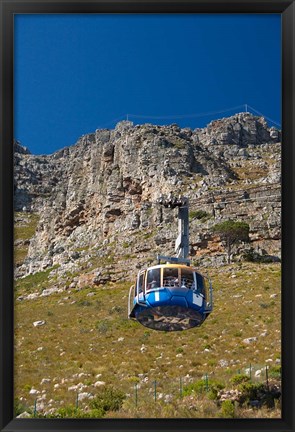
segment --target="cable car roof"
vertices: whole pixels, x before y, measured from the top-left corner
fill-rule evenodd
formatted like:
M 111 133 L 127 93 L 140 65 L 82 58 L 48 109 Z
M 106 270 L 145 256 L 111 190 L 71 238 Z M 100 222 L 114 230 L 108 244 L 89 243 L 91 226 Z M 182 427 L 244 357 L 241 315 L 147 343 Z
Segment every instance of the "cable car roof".
M 201 274 L 199 270 L 197 270 L 197 268 L 189 266 L 184 264 L 170 263 L 167 263 L 163 264 L 159 264 L 147 267 L 144 269 L 140 270 L 140 272 L 151 270 L 159 268 L 177 268 L 184 269 L 188 271 L 195 272 L 199 274 Z

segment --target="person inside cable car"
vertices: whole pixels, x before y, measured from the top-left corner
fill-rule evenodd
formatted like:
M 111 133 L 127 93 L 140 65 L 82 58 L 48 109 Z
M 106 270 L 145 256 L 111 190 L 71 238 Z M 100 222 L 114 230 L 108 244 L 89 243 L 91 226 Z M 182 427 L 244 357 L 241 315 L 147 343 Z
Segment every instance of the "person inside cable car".
M 159 284 L 157 282 L 154 278 L 150 284 L 150 289 L 152 289 L 157 288 Z
M 194 281 L 194 272 L 191 271 L 187 269 L 181 269 L 181 286 L 182 288 L 193 289 Z
M 200 274 L 196 272 L 195 274 L 196 274 L 197 285 L 197 289 L 203 296 L 204 294 L 204 279 Z
M 152 269 L 148 271 L 147 278 L 147 290 L 154 289 L 160 287 L 160 269 L 158 268 L 154 269 Z
M 182 279 L 181 286 L 181 288 L 187 288 L 186 285 L 186 280 L 184 279 Z
M 167 267 L 163 269 L 163 283 L 164 287 L 178 287 L 179 285 L 178 272 L 178 268 L 173 268 Z

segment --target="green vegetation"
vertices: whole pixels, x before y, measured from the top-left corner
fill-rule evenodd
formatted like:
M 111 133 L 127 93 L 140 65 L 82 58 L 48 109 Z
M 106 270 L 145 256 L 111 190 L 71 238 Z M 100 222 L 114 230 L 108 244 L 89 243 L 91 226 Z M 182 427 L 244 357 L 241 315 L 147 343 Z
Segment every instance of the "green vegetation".
M 197 219 L 203 222 L 204 222 L 210 218 L 211 217 L 210 214 L 203 210 L 193 210 L 189 212 L 189 219 L 192 220 Z
M 32 238 L 36 231 L 37 225 L 39 221 L 39 217 L 40 216 L 35 213 L 15 213 L 16 225 L 15 223 L 14 232 L 14 236 L 15 240 L 28 240 Z
M 16 212 L 15 214 L 14 237 L 14 241 L 18 243 L 18 247 L 14 250 L 14 258 L 15 264 L 21 264 L 25 259 L 27 255 L 30 242 L 30 240 L 35 234 L 39 219 L 38 215 L 34 213 L 24 213 Z
M 111 387 L 101 389 L 98 393 L 89 403 L 89 408 L 85 410 L 79 407 L 78 399 L 76 402 L 76 405 L 71 404 L 64 407 L 60 408 L 53 414 L 45 415 L 41 414 L 37 414 L 37 416 L 33 414 L 32 417 L 45 418 L 102 418 L 110 411 L 114 412 L 119 410 L 122 406 L 123 402 L 126 397 L 124 393 Z
M 15 398 L 14 401 L 14 415 L 17 416 L 23 413 L 24 412 L 28 412 L 30 415 L 32 412 L 32 410 L 26 405 L 17 398 Z
M 42 291 L 42 289 L 47 288 L 48 280 L 48 278 L 50 274 L 54 269 L 58 268 L 58 265 L 55 266 L 50 268 L 49 269 L 32 274 L 25 277 L 16 281 L 15 284 L 15 289 L 17 292 L 21 291 L 22 293 L 27 292 Z M 34 288 L 34 290 L 31 289 Z
M 248 160 L 243 161 L 243 166 L 241 167 L 232 167 L 233 170 L 237 176 L 239 180 L 243 180 L 245 179 L 255 181 L 258 183 L 260 179 L 262 179 L 269 174 L 269 170 L 271 169 L 271 165 L 274 163 L 272 159 L 268 159 L 269 165 L 263 166 L 261 166 L 261 164 L 254 163 L 256 162 L 252 160 Z M 264 160 L 267 160 L 267 156 L 264 156 Z
M 144 240 L 149 239 L 153 237 L 153 233 L 151 232 L 152 233 L 147 233 L 143 235 L 143 238 L 146 239 Z
M 226 400 L 222 402 L 221 409 L 220 417 L 225 418 L 234 418 L 235 416 L 235 409 L 234 404 L 233 402 L 229 400 Z
M 52 398 L 51 404 L 58 416 L 82 418 L 95 416 L 108 418 L 161 417 L 196 417 L 203 418 L 223 416 L 221 406 L 218 402 L 218 392 L 223 389 L 239 388 L 242 384 L 266 384 L 265 366 L 268 358 L 274 359 L 268 370 L 269 379 L 280 379 L 280 367 L 274 363 L 280 356 L 280 302 L 276 301 L 271 307 L 273 319 L 269 320 L 269 308 L 265 309 L 259 304 L 269 304 L 271 294 L 280 294 L 280 264 L 235 263 L 221 268 L 213 268 L 208 271 L 212 280 L 214 289 L 214 311 L 201 327 L 183 332 L 158 332 L 150 330 L 133 321 L 127 319 L 127 302 L 130 282 L 105 285 L 101 287 L 86 287 L 82 289 L 73 289 L 32 300 L 15 301 L 15 395 L 33 414 L 36 396 L 30 394 L 30 389 L 46 390 L 45 411 Z M 91 399 L 82 399 L 76 408 L 77 393 L 89 392 L 96 399 L 101 390 L 93 385 L 98 381 L 106 382 L 103 388 L 110 389 L 126 396 L 118 411 L 108 410 L 103 412 L 101 402 L 97 402 L 96 408 L 90 405 Z M 48 288 L 57 283 L 50 278 L 50 269 L 17 281 L 18 295 L 39 291 L 40 285 Z M 250 389 L 246 387 L 242 389 L 245 405 L 235 408 L 235 417 L 280 416 L 280 410 L 273 407 L 271 413 L 264 408 L 246 411 Z M 251 346 L 244 344 L 242 339 L 253 336 L 253 327 L 258 338 Z M 73 391 L 67 389 L 80 383 L 86 385 L 85 389 Z M 259 380 L 254 377 L 255 364 L 263 371 Z M 33 321 L 45 320 L 45 325 L 34 328 Z M 251 383 L 247 370 L 251 364 L 253 369 Z M 157 380 L 157 401 L 154 400 L 154 384 Z M 43 377 L 52 380 L 47 384 L 41 384 Z M 267 328 L 267 334 L 262 337 L 258 336 Z M 242 330 L 243 337 L 234 337 Z M 220 366 L 221 359 L 229 366 Z M 42 411 L 37 408 L 37 416 L 42 415 Z M 17 413 L 25 408 L 20 406 Z M 184 378 L 189 375 L 189 382 Z M 259 294 L 259 302 L 255 296 Z
M 188 146 L 187 145 L 186 141 L 180 138 L 176 137 L 170 137 L 170 141 L 173 145 L 175 148 L 180 149 L 178 150 L 184 149 Z
M 279 365 L 277 366 L 273 366 L 269 368 L 268 373 L 269 378 L 280 379 L 281 377 L 281 366 Z
M 261 383 L 244 382 L 239 385 L 238 388 L 241 392 L 242 393 L 240 399 L 242 403 L 248 402 L 252 400 L 255 400 L 260 399 L 260 394 L 263 390 L 264 389 L 264 385 L 265 384 Z
M 233 245 L 239 242 L 249 242 L 249 225 L 244 222 L 237 222 L 230 220 L 228 220 L 217 224 L 213 228 L 213 232 L 220 236 L 220 238 L 227 250 L 228 262 L 230 265 L 231 258 L 230 258 Z
M 107 411 L 118 411 L 122 406 L 123 402 L 126 397 L 125 393 L 119 390 L 114 389 L 113 387 L 109 387 L 100 391 L 91 402 L 90 405 L 92 408 L 102 412 L 103 416 Z
M 237 375 L 236 375 L 231 378 L 231 382 L 233 385 L 237 385 L 245 382 L 249 382 L 250 381 L 250 377 L 247 375 L 239 374 Z
M 212 399 L 216 398 L 217 396 L 218 391 L 224 388 L 224 384 L 220 382 L 215 381 L 213 380 L 204 379 L 197 381 L 184 387 L 183 392 L 184 395 L 199 394 L 210 391 L 209 392 L 211 400 Z M 214 397 L 211 396 L 214 394 Z

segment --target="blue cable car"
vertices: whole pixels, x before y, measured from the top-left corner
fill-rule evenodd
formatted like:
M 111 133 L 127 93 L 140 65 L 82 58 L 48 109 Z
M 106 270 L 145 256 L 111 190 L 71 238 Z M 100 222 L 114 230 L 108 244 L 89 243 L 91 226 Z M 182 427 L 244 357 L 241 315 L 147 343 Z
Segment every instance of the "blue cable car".
M 183 197 L 177 199 L 170 196 L 166 199 L 160 198 L 159 203 L 169 208 L 178 207 L 179 234 L 176 240 L 175 249 L 178 257 L 158 256 L 158 264 L 139 271 L 135 284 L 130 288 L 128 306 L 128 317 L 137 321 L 147 327 L 162 331 L 178 331 L 200 326 L 211 312 L 213 308 L 212 285 L 209 279 L 198 272 L 196 268 L 190 267 L 190 261 L 187 257 L 189 250 L 189 226 L 188 199 Z M 166 264 L 161 264 L 161 260 L 165 260 Z
M 130 288 L 129 297 L 129 318 L 134 319 L 143 325 L 156 330 L 169 331 L 176 331 L 183 330 L 199 326 L 204 322 L 212 310 L 212 289 L 211 282 L 194 268 L 183 264 L 166 263 L 153 266 L 139 272 L 135 284 Z

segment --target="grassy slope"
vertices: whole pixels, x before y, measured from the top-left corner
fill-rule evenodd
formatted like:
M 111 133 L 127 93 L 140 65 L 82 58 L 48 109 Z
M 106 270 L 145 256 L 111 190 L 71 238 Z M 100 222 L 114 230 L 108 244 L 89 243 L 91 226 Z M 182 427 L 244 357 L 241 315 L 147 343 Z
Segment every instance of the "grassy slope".
M 19 245 L 15 249 L 15 254 L 14 259 L 16 264 L 22 263 L 27 255 L 29 246 L 29 241 L 35 233 L 37 226 L 39 218 L 38 214 L 32 213 L 33 214 L 16 213 L 15 216 L 16 222 L 14 232 L 14 240 L 19 241 Z
M 139 401 L 142 395 L 147 400 L 153 401 L 153 382 L 157 379 L 157 392 L 165 394 L 173 394 L 178 397 L 179 378 L 196 380 L 201 379 L 205 374 L 226 384 L 232 376 L 248 367 L 250 363 L 255 367 L 275 364 L 275 360 L 280 357 L 280 264 L 254 264 L 246 263 L 241 265 L 235 264 L 218 269 L 209 270 L 214 286 L 214 311 L 202 327 L 183 332 L 166 333 L 153 331 L 127 319 L 127 303 L 129 283 L 88 289 L 67 291 L 34 300 L 17 301 L 15 315 L 16 355 L 15 396 L 24 398 L 31 407 L 36 397 L 28 394 L 32 387 L 46 393 L 45 406 L 49 406 L 49 399 L 53 407 L 75 403 L 76 392 L 68 391 L 68 387 L 82 382 L 86 387 L 80 391 L 96 394 L 93 384 L 99 380 L 128 392 L 132 396 L 125 404 L 125 411 L 118 413 L 123 416 L 162 416 L 178 415 L 172 402 L 156 413 L 154 404 L 142 411 L 134 406 L 134 384 L 140 381 L 138 375 L 143 373 L 146 382 L 139 390 Z M 28 291 L 26 278 L 18 283 L 17 296 Z M 36 275 L 38 283 L 45 287 L 48 273 Z M 247 345 L 242 339 L 257 336 L 257 341 Z M 33 321 L 46 320 L 46 325 L 34 328 Z M 31 292 L 38 291 L 34 287 L 34 277 L 30 277 Z M 40 385 L 42 377 L 51 379 L 51 383 Z M 229 366 L 221 366 L 219 360 L 227 362 Z M 215 415 L 210 407 L 208 416 Z M 206 414 L 198 412 L 197 416 L 206 416 Z M 80 373 L 87 374 L 81 377 L 75 376 Z M 80 405 L 87 404 L 85 399 Z M 278 294 L 274 299 L 271 294 Z

